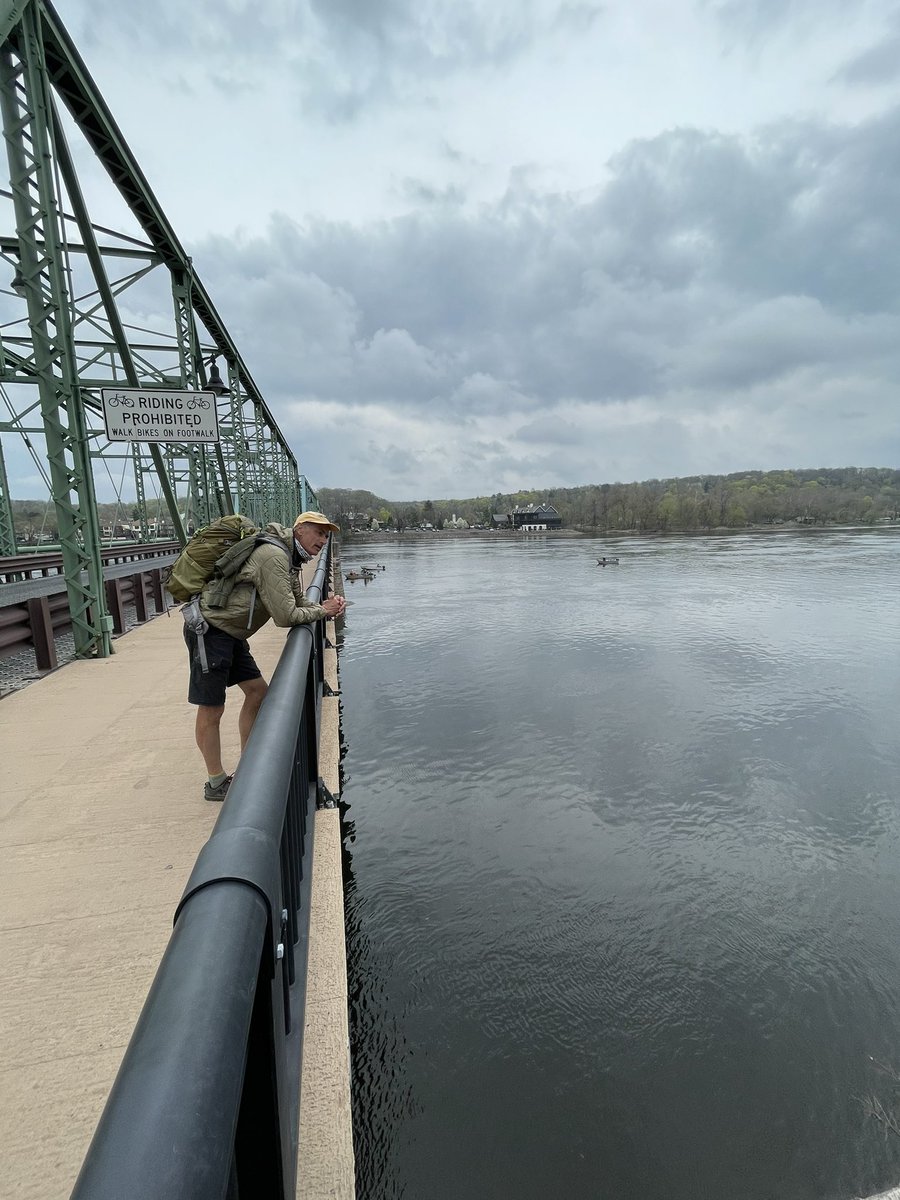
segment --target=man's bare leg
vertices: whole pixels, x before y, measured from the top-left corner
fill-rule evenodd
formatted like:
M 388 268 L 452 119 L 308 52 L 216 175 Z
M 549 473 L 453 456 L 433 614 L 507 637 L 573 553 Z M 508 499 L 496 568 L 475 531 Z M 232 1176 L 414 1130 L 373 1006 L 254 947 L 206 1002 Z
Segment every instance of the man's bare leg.
M 217 706 L 198 705 L 195 726 L 195 739 L 205 762 L 208 775 L 214 778 L 225 774 L 222 764 L 221 753 L 220 722 L 225 705 Z
M 244 700 L 239 716 L 238 724 L 241 742 L 241 752 L 245 749 L 249 736 L 268 688 L 266 681 L 260 677 L 237 684 L 244 693 Z

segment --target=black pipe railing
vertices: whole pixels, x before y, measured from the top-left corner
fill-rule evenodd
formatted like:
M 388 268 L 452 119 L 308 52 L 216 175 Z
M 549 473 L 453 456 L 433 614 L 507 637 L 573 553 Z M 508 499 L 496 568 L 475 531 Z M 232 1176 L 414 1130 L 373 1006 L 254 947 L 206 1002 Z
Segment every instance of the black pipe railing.
M 323 622 L 292 629 L 212 835 L 200 853 L 176 913 L 174 929 L 71 1196 L 73 1200 L 291 1200 L 296 1193 L 299 1092 L 305 1000 L 313 820 L 319 786 L 318 733 L 322 693 Z M 307 594 L 311 600 L 325 599 L 330 541 Z

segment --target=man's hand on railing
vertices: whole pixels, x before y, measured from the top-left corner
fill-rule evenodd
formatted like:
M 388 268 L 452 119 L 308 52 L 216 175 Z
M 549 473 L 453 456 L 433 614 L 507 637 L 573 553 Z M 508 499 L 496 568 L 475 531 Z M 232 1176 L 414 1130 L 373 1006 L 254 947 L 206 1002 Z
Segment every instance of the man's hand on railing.
M 339 596 L 332 596 L 322 602 L 322 606 L 329 617 L 337 617 L 343 614 L 345 610 L 345 601 L 343 597 Z

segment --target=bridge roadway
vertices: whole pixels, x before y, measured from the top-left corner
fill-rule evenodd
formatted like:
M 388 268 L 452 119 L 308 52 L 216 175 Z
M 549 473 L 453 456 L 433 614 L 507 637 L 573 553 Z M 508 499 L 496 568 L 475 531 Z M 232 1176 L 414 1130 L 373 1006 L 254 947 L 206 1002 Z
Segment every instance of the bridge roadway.
M 186 702 L 186 658 L 179 613 L 175 608 L 115 640 L 115 655 L 103 660 L 73 662 L 0 701 L 0 856 L 0 964 L 0 1143 L 3 1159 L 1 1193 L 6 1200 L 64 1200 L 68 1197 L 171 931 L 173 914 L 194 862 L 221 809 L 202 799 L 203 765 L 193 740 L 194 709 Z M 304 1050 L 298 1198 L 351 1200 L 354 1195 L 339 812 L 326 809 L 316 812 L 310 938 L 310 970 Z M 339 700 L 324 697 L 320 772 L 332 793 L 339 791 Z M 265 676 L 270 679 L 286 634 L 269 624 L 253 638 L 253 649 Z M 222 726 L 227 765 L 234 766 L 238 745 L 236 696 L 227 703 Z M 326 650 L 325 678 L 337 690 L 337 651 Z

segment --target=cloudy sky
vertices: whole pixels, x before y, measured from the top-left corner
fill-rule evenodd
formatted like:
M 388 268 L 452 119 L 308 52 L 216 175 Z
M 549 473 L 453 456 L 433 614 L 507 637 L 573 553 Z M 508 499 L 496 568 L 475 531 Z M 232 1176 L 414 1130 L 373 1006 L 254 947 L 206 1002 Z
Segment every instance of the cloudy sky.
M 199 0 L 57 0 L 57 8 L 314 486 L 364 487 L 390 499 L 420 499 L 757 468 L 900 464 L 900 5 L 894 0 L 605 0 Z

